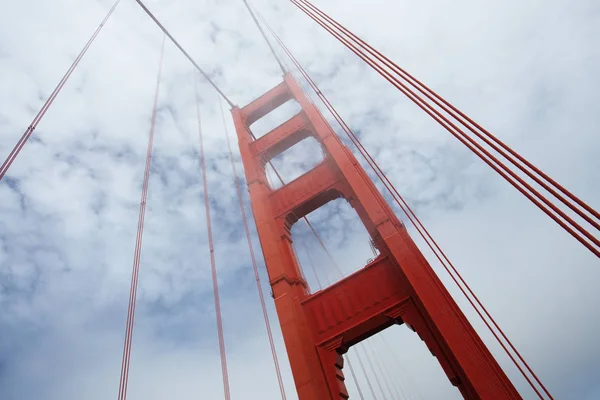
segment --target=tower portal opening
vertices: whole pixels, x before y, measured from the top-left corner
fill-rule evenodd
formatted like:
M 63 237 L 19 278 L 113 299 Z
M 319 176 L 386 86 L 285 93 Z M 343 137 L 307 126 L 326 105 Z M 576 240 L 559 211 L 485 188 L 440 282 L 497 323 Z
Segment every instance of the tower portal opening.
M 283 152 L 271 159 L 272 167 L 268 162 L 265 166 L 268 180 L 272 189 L 276 189 L 282 186 L 281 182 L 273 170 L 273 166 L 286 184 L 297 178 L 312 169 L 321 162 L 324 158 L 323 150 L 315 138 L 309 136 Z
M 250 125 L 250 129 L 251 131 L 257 139 L 263 136 L 293 117 L 295 115 L 299 113 L 302 109 L 300 105 L 295 99 L 292 99 L 287 101 Z
M 358 215 L 348 202 L 343 198 L 337 198 L 307 215 L 308 220 L 318 235 L 318 238 L 307 223 L 302 219 L 295 223 L 292 229 L 292 236 L 295 252 L 312 293 L 316 292 L 321 288 L 327 287 L 362 268 L 375 258 L 378 254 L 371 244 L 371 238 Z

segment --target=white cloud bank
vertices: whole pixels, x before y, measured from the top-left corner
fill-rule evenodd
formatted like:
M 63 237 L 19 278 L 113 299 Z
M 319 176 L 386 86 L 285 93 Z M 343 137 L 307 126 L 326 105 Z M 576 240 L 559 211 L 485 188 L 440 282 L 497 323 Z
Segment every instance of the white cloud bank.
M 141 180 L 161 34 L 133 1 L 124 0 L 0 186 L 0 400 L 104 399 L 116 396 Z M 416 209 L 430 230 L 558 399 L 600 399 L 600 291 L 600 263 L 442 130 L 289 3 L 262 0 L 259 7 Z M 470 0 L 409 2 L 331 0 L 316 3 L 416 75 L 596 208 L 600 207 L 600 112 L 600 83 L 600 9 L 596 0 L 500 1 L 482 3 Z M 139 298 L 131 368 L 129 399 L 222 399 L 198 159 L 191 67 L 173 46 L 167 46 L 141 266 Z M 3 1 L 0 16 L 0 155 L 6 155 L 110 6 L 110 1 L 39 0 Z M 215 94 L 205 85 L 201 86 L 211 198 L 233 399 L 278 399 L 278 393 L 237 206 Z M 148 1 L 148 5 L 235 102 L 241 106 L 279 82 L 279 72 L 240 1 Z M 400 360 L 399 366 L 377 339 L 370 341 L 409 397 L 433 399 L 458 397 L 417 337 L 401 326 L 384 333 Z M 359 226 L 333 206 L 314 221 L 347 272 L 370 255 Z M 295 397 L 279 330 L 275 327 L 289 398 Z M 520 389 L 524 384 L 486 334 L 482 333 Z M 298 226 L 298 241 L 312 245 L 305 228 Z M 299 154 L 292 154 L 283 163 L 299 169 Z M 351 394 L 357 393 L 347 372 Z

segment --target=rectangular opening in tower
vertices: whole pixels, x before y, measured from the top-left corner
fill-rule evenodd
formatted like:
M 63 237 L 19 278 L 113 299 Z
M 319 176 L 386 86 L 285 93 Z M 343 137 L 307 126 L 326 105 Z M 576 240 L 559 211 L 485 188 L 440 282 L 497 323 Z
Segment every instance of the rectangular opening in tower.
M 309 284 L 312 293 L 329 286 L 364 267 L 378 255 L 377 251 L 372 245 L 370 236 L 356 212 L 344 198 L 338 198 L 328 203 L 307 215 L 307 218 L 317 234 L 318 238 L 307 223 L 302 219 L 295 223 L 292 229 L 292 239 L 294 243 L 294 248 L 305 277 Z
M 290 119 L 301 111 L 302 109 L 299 103 L 294 99 L 290 99 L 280 106 L 271 111 L 250 125 L 250 129 L 251 131 L 257 139 L 263 136 Z
M 320 163 L 324 159 L 324 155 L 321 145 L 311 136 L 309 136 L 294 145 L 271 159 L 271 163 L 265 165 L 268 180 L 272 189 L 277 189 L 283 186 L 275 171 L 277 172 L 285 184 L 286 184 L 299 177 L 312 169 Z

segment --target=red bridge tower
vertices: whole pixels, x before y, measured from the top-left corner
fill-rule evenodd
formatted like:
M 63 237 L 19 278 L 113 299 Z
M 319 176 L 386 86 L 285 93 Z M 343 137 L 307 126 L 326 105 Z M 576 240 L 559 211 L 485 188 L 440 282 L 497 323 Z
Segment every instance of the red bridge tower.
M 342 356 L 348 348 L 394 324 L 405 323 L 418 334 L 438 360 L 449 379 L 467 399 L 521 399 L 518 393 L 409 236 L 406 230 L 350 151 L 341 141 L 317 109 L 308 99 L 291 75 L 286 74 L 283 82 L 243 108 L 236 107 L 232 110 L 254 215 L 280 323 L 298 394 L 300 400 L 337 400 L 349 398 L 344 382 Z M 318 292 L 311 295 L 300 271 L 292 245 L 290 228 L 299 219 L 330 201 L 340 197 L 345 198 L 356 211 L 381 255 L 357 272 Z M 325 158 L 318 166 L 277 190 L 271 188 L 266 178 L 265 163 L 310 135 L 314 137 L 324 150 Z M 302 106 L 302 111 L 259 139 L 254 140 L 249 126 L 292 98 Z

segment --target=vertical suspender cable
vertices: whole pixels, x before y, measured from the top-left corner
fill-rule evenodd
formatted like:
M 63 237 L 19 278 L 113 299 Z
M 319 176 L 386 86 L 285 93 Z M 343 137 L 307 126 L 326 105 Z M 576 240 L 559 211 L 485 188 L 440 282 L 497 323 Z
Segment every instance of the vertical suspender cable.
M 410 383 L 413 388 L 417 391 L 417 397 L 422 400 L 423 400 L 423 397 L 419 391 L 418 387 L 417 387 L 403 367 L 396 354 L 389 344 L 387 342 L 384 336 L 380 336 L 381 341 L 383 342 L 388 351 L 388 354 L 391 355 L 396 364 L 400 370 L 400 373 L 405 376 Z M 394 385 L 394 390 L 398 387 L 403 398 L 410 398 L 405 394 L 400 385 Z M 398 383 L 395 380 L 394 383 Z M 413 395 L 414 397 L 414 392 Z
M 234 181 L 245 230 L 256 283 L 258 291 L 266 329 L 271 350 L 274 365 L 278 381 L 282 399 L 285 400 L 286 396 L 277 355 L 265 301 L 261 284 L 260 277 L 254 252 L 251 239 L 250 231 L 244 206 L 242 194 L 238 179 L 229 138 L 229 136 L 222 105 L 219 98 L 219 103 L 224 129 L 225 136 L 227 143 Z
M 155 128 L 160 84 L 163 62 L 165 38 L 163 37 L 161 48 L 159 67 L 155 92 L 149 137 L 148 142 L 139 213 L 138 224 L 134 254 L 128 311 L 120 380 L 118 399 L 125 400 L 127 396 L 128 381 L 132 342 L 136 302 L 142 243 L 146 204 L 147 196 Z
M 120 1 L 121 0 L 117 0 L 110 9 L 102 21 L 83 48 L 51 94 L 36 115 L 31 123 L 1 166 L 0 167 L 0 181 L 2 179 L 22 149 L 31 136 L 38 125 L 76 68 L 81 60 L 104 26 L 113 13 Z
M 319 290 L 323 289 L 320 279 L 309 251 L 306 245 L 303 242 L 303 245 L 304 249 L 309 261 L 310 266 L 314 276 L 315 276 Z
M 194 74 L 195 91 L 199 138 L 200 158 L 200 163 L 202 176 L 207 229 L 208 234 L 210 258 L 213 289 L 216 317 L 218 334 L 223 384 L 225 400 L 230 400 L 230 391 L 227 364 L 221 310 L 215 258 L 210 211 L 210 203 L 208 189 L 202 131 L 197 82 L 196 74 Z
M 396 397 L 392 391 L 391 386 L 386 373 L 385 372 L 380 361 L 377 357 L 374 357 L 375 361 L 374 361 L 379 373 L 383 380 L 385 386 L 389 395 L 390 395 L 390 399 L 395 399 L 395 396 Z M 374 354 L 378 354 L 377 353 L 371 345 L 367 342 L 365 342 L 365 347 L 368 347 L 370 351 Z M 398 397 L 398 399 L 396 400 L 406 400 L 402 397 Z
M 371 393 L 372 397 L 373 400 L 377 400 L 377 397 L 368 375 L 357 348 L 356 347 L 355 352 L 355 353 L 359 362 L 359 365 L 367 382 L 367 384 Z
M 349 353 L 346 353 L 346 360 L 350 369 L 351 375 L 356 386 L 358 391 L 359 396 L 361 400 L 365 400 L 361 389 L 359 384 L 354 370 L 349 357 Z
M 374 375 L 377 386 L 384 399 L 386 398 L 386 396 L 383 390 L 383 387 L 379 379 L 379 375 L 376 372 L 372 362 L 371 358 L 368 353 L 366 348 L 362 342 L 356 347 L 361 347 L 367 358 L 367 362 L 373 375 Z

